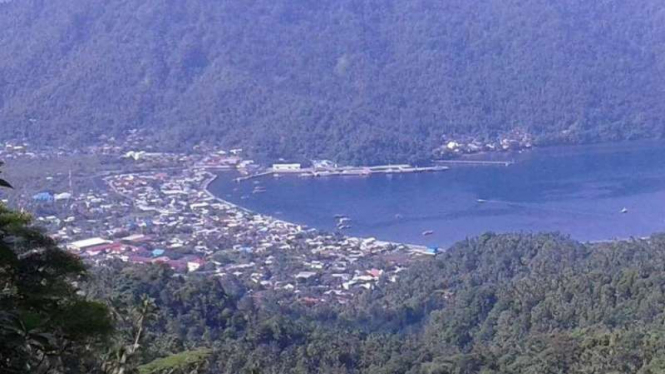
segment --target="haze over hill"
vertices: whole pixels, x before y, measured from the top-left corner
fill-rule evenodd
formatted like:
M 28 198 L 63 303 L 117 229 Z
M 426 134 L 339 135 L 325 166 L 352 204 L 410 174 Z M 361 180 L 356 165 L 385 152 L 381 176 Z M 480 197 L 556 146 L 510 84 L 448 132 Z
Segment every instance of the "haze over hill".
M 27 137 L 32 141 L 56 145 L 88 143 L 100 135 L 117 135 L 131 128 L 148 128 L 164 147 L 194 144 L 202 140 L 247 147 L 256 157 L 322 157 L 358 163 L 416 160 L 428 157 L 446 135 L 492 138 L 514 130 L 531 134 L 541 143 L 578 142 L 664 136 L 665 128 L 665 9 L 660 0 L 593 1 L 495 0 L 423 0 L 405 1 L 383 0 L 291 0 L 217 1 L 127 0 L 123 1 L 71 0 L 60 2 L 25 0 L 0 3 L 0 137 Z

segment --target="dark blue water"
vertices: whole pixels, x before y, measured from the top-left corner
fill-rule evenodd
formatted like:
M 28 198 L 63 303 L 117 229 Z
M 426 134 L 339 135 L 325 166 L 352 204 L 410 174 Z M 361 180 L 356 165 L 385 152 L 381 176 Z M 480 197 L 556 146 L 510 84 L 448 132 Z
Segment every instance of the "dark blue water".
M 580 240 L 588 241 L 645 236 L 665 229 L 665 144 L 645 143 L 541 149 L 520 154 L 502 155 L 518 162 L 510 167 L 462 167 L 439 173 L 362 177 L 303 178 L 299 177 L 265 178 L 259 182 L 266 192 L 254 195 L 255 182 L 234 183 L 224 175 L 211 186 L 211 190 L 219 197 L 264 214 L 313 227 L 334 231 L 336 224 L 334 216 L 340 214 L 350 216 L 352 228 L 344 232 L 350 235 L 376 238 L 384 240 L 442 246 L 488 231 L 513 232 L 559 231 Z M 422 236 L 423 231 L 435 231 L 432 236 Z M 629 213 L 620 213 L 624 207 Z

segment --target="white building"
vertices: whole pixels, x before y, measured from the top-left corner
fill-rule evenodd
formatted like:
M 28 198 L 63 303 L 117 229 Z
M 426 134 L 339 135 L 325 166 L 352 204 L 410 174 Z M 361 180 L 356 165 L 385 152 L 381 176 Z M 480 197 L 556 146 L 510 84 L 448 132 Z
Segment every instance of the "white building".
M 193 272 L 198 270 L 202 265 L 200 262 L 195 262 L 191 261 L 187 263 L 188 272 Z
M 101 238 L 91 238 L 89 239 L 83 240 L 75 242 L 70 243 L 67 247 L 68 249 L 73 250 L 81 251 L 90 248 L 106 244 L 110 244 L 112 242 Z
M 273 164 L 272 169 L 272 170 L 277 172 L 282 171 L 297 171 L 301 170 L 301 164 L 297 163 L 294 163 L 290 164 Z
M 72 198 L 72 195 L 69 193 L 59 193 L 61 194 L 57 194 L 54 196 L 54 200 L 57 201 L 68 200 Z

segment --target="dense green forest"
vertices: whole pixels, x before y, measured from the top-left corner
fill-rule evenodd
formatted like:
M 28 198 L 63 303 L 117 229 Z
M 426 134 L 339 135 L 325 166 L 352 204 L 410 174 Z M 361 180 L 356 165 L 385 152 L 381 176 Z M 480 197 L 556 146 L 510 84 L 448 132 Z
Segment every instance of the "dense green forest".
M 376 288 L 359 295 L 346 305 L 302 303 L 294 293 L 276 293 L 227 277 L 177 275 L 163 265 L 129 266 L 121 262 L 85 270 L 77 259 L 57 249 L 52 242 L 31 225 L 28 217 L 1 208 L 0 219 L 0 371 L 10 373 L 96 373 L 100 374 L 247 373 L 331 373 L 493 374 L 506 373 L 553 374 L 662 373 L 665 369 L 665 234 L 646 239 L 597 244 L 581 244 L 559 234 L 487 234 L 458 243 L 445 252 L 420 262 L 401 274 L 397 282 L 381 281 Z
M 665 237 L 660 234 L 649 239 L 593 245 L 580 244 L 558 234 L 521 235 L 515 234 L 499 235 L 488 234 L 456 244 L 447 252 L 410 268 L 396 283 L 386 282 L 344 306 L 325 305 L 306 307 L 295 299 L 250 289 L 229 280 L 175 277 L 166 269 L 107 268 L 98 271 L 89 292 L 102 299 L 116 295 L 136 301 L 145 294 L 154 299 L 160 311 L 149 327 L 144 361 L 181 351 L 209 350 L 207 370 L 212 373 L 469 373 L 662 373 L 665 369 Z
M 0 138 L 28 138 L 34 143 L 55 145 L 88 144 L 101 135 L 120 135 L 130 128 L 148 129 L 162 148 L 190 145 L 203 141 L 246 147 L 256 158 L 319 157 L 354 163 L 422 160 L 445 139 L 468 137 L 485 140 L 516 132 L 531 134 L 540 144 L 659 137 L 664 136 L 665 64 L 665 16 L 661 0 L 592 1 L 496 0 L 477 1 L 459 0 L 318 0 L 185 1 L 163 0 L 70 0 L 66 1 L 19 0 L 0 2 Z

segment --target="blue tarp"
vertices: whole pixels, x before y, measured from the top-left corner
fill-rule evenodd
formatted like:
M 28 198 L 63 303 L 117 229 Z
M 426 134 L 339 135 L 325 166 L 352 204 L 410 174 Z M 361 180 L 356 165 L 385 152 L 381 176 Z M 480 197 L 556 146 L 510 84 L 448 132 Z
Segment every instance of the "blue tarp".
M 47 192 L 41 192 L 43 193 L 39 193 L 33 196 L 33 200 L 43 202 L 50 202 L 54 200 L 54 196 L 51 193 Z

